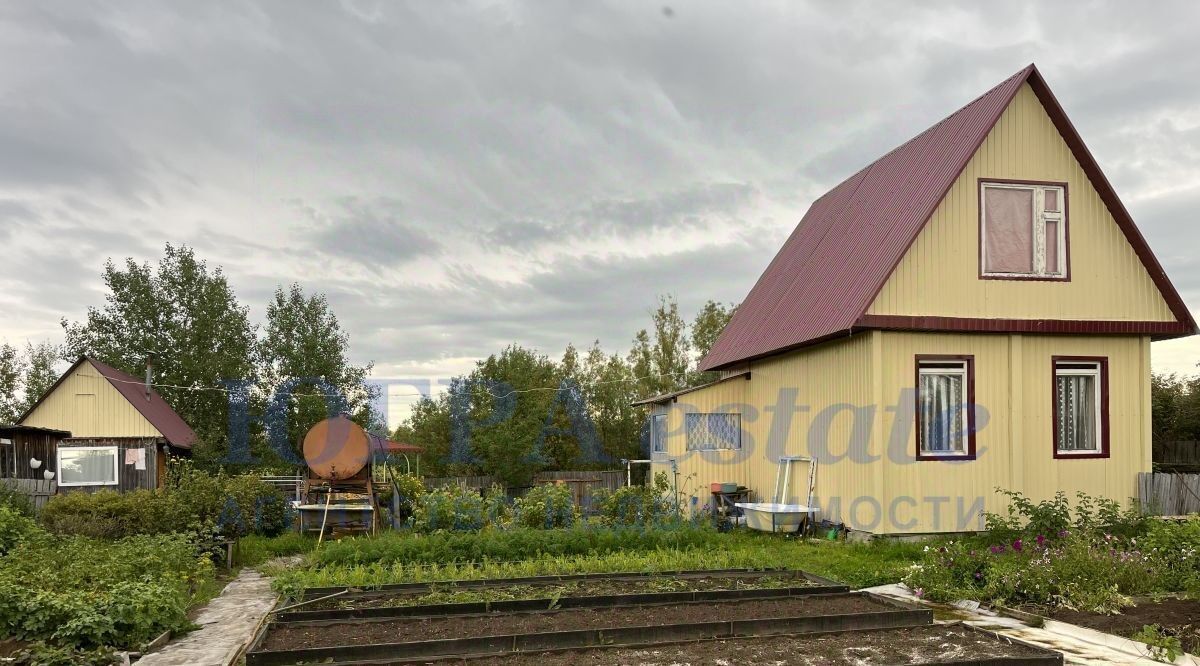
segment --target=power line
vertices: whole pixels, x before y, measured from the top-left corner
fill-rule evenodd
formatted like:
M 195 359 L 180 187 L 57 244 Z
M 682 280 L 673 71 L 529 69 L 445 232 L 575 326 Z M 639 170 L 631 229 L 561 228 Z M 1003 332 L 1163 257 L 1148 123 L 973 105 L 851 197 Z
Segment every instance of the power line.
M 615 380 L 591 382 L 587 386 L 599 386 L 613 384 L 628 383 L 654 379 L 677 379 L 689 375 L 688 370 L 677 373 L 668 373 L 633 377 Z M 150 383 L 148 385 L 153 388 L 173 389 L 189 391 L 206 391 L 217 392 L 229 395 L 231 391 L 223 387 L 196 385 L 182 385 Z M 484 391 L 494 399 L 503 399 L 515 394 L 552 391 L 556 392 L 570 389 L 561 385 L 551 386 L 533 387 L 524 389 L 514 389 L 501 395 L 495 395 L 489 388 Z M 418 391 L 414 393 L 393 393 L 389 391 L 384 397 L 386 399 L 412 397 L 432 397 L 432 392 Z M 331 398 L 344 397 L 343 394 L 333 394 L 317 392 L 304 392 L 301 396 Z M 126 380 L 115 378 L 103 377 L 109 381 L 146 386 L 146 382 L 139 380 Z M 76 372 L 77 376 L 94 378 L 97 376 Z

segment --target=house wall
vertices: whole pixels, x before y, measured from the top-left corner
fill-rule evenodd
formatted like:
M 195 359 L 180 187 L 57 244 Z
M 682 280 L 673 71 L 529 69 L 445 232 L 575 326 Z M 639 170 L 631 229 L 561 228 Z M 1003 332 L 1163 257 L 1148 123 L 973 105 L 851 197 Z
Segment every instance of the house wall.
M 934 315 L 938 316 L 1031 319 L 1174 321 L 1175 317 L 1028 84 L 1024 85 L 986 138 L 875 299 L 867 313 L 875 315 Z M 1070 282 L 979 279 L 979 182 L 979 178 L 1067 182 Z
M 652 455 L 654 472 L 671 471 L 670 458 L 678 464 L 678 488 L 688 498 L 693 498 L 698 509 L 710 501 L 709 483 L 720 481 L 736 482 L 754 489 L 756 501 L 772 501 L 780 455 L 809 455 L 808 442 L 830 442 L 833 455 L 845 454 L 851 442 L 865 450 L 854 455 L 877 455 L 878 438 L 870 437 L 872 423 L 859 423 L 857 436 L 854 408 L 872 404 L 875 399 L 871 368 L 873 355 L 878 352 L 875 333 L 864 333 L 847 339 L 752 363 L 749 379 L 742 375 L 679 397 L 677 401 L 654 409 L 668 412 L 668 452 Z M 686 451 L 684 413 L 733 412 L 742 413 L 742 450 Z M 823 506 L 863 496 L 874 497 L 881 471 L 868 465 L 843 464 L 820 468 L 817 489 Z M 790 494 L 793 502 L 806 494 L 806 469 L 796 468 Z
M 969 461 L 916 461 L 915 404 L 911 396 L 902 410 L 885 410 L 882 414 L 884 431 L 898 434 L 888 439 L 889 463 L 886 467 L 882 499 L 896 509 L 889 533 L 961 531 L 982 528 L 975 506 L 994 513 L 1005 510 L 1008 503 L 995 489 L 1018 490 L 1034 500 L 1048 499 L 1061 489 L 1073 500 L 1078 491 L 1124 503 L 1137 495 L 1137 473 L 1151 470 L 1149 387 L 1150 373 L 1149 338 L 1134 336 L 1069 336 L 880 332 L 883 349 L 880 375 L 885 395 L 913 394 L 916 354 L 973 355 L 974 361 L 977 459 Z M 1053 456 L 1053 355 L 1102 356 L 1109 358 L 1109 459 L 1057 459 Z
M 154 489 L 162 486 L 163 480 L 161 473 L 164 469 L 165 458 L 157 439 L 153 438 L 140 439 L 136 438 L 87 438 L 83 439 L 71 438 L 64 441 L 62 447 L 67 448 L 74 446 L 116 446 L 118 459 L 117 485 L 75 486 L 58 486 L 58 493 L 85 492 L 90 493 L 102 490 L 111 490 L 119 492 L 126 492 L 138 489 Z M 137 470 L 135 464 L 125 464 L 126 450 L 140 448 L 145 449 L 146 466 L 144 470 Z M 51 469 L 57 469 L 57 457 L 50 461 Z
M 22 425 L 51 428 L 70 431 L 74 437 L 162 437 L 161 433 L 102 376 L 90 362 L 84 362 L 49 395 L 22 421 Z
M 1150 470 L 1149 338 L 1133 336 L 1063 336 L 870 331 L 842 340 L 752 363 L 750 379 L 735 378 L 686 394 L 653 410 L 668 413 L 668 452 L 654 455 L 653 471 L 671 471 L 670 459 L 677 461 L 679 490 L 699 508 L 709 501 L 708 483 L 730 480 L 752 488 L 758 501 L 771 501 L 780 455 L 813 455 L 819 459 L 816 494 L 822 517 L 868 533 L 895 534 L 968 531 L 982 528 L 981 511 L 1002 512 L 1008 504 L 995 488 L 1018 490 L 1033 499 L 1046 499 L 1060 489 L 1073 496 L 1078 491 L 1123 502 L 1136 495 L 1136 473 Z M 978 459 L 970 461 L 917 461 L 915 457 L 915 354 L 974 355 Z M 1108 356 L 1109 364 L 1110 459 L 1057 459 L 1053 458 L 1051 357 L 1055 355 Z M 743 448 L 738 451 L 686 451 L 685 412 L 741 412 Z M 801 472 L 792 484 L 790 502 L 804 502 L 805 480 Z

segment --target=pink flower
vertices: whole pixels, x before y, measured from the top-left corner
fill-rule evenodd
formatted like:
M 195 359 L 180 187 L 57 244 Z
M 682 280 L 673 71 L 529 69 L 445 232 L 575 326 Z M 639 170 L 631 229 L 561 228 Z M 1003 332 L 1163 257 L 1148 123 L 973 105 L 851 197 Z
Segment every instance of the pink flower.
M 1012 544 L 1013 550 L 1017 552 L 1021 552 L 1023 548 L 1023 544 L 1021 539 L 1016 539 Z

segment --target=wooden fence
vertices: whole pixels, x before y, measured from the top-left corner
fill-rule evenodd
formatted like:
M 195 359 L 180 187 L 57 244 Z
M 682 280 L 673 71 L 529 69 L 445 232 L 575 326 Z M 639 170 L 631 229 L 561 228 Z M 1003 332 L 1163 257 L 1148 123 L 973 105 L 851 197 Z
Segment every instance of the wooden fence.
M 596 489 L 616 490 L 625 484 L 625 472 L 620 470 L 584 471 L 568 471 L 539 472 L 533 476 L 533 485 L 562 481 L 571 488 L 577 505 L 590 507 L 592 494 Z M 483 491 L 500 482 L 496 477 L 485 475 L 475 476 L 441 477 L 425 477 L 424 482 L 427 488 L 435 488 L 456 485 Z M 510 495 L 521 495 L 528 487 L 507 489 Z
M 1138 477 L 1138 500 L 1143 509 L 1156 515 L 1177 516 L 1200 512 L 1200 474 L 1187 474 L 1155 472 L 1151 473 L 1140 473 Z
M 20 493 L 30 496 L 36 511 L 40 511 L 57 491 L 57 481 L 26 479 L 9 479 L 0 479 L 0 483 L 10 486 Z
M 1173 441 L 1162 441 L 1156 440 L 1152 444 L 1154 468 L 1166 471 L 1191 472 L 1200 472 L 1200 442 L 1187 440 Z

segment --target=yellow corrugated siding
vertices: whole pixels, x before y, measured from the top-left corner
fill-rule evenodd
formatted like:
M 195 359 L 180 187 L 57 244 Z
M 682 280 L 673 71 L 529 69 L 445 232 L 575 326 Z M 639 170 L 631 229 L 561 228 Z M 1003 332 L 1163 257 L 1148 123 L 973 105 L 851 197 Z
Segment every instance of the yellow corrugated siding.
M 915 461 L 915 436 L 911 414 L 885 410 L 885 430 L 891 430 L 899 416 L 909 421 L 906 428 L 904 463 L 886 465 L 884 503 L 907 496 L 917 500 L 919 526 L 892 525 L 891 532 L 959 531 L 958 517 L 970 517 L 973 505 L 994 513 L 1005 510 L 1007 503 L 995 488 L 1018 490 L 1034 500 L 1048 499 L 1061 489 L 1074 499 L 1076 491 L 1123 502 L 1136 495 L 1136 473 L 1150 470 L 1148 338 L 1133 336 L 1046 336 L 883 332 L 884 360 L 881 373 L 886 392 L 893 396 L 914 388 L 915 354 L 973 354 L 975 365 L 975 399 L 982 411 L 978 413 L 977 460 L 959 462 Z M 1109 360 L 1110 459 L 1056 460 L 1053 455 L 1052 357 L 1056 355 L 1106 356 Z M 940 505 L 943 514 L 935 521 L 935 505 Z M 979 528 L 978 520 L 966 529 Z
M 736 482 L 752 488 L 758 501 L 771 501 L 780 455 L 807 455 L 809 436 L 816 423 L 816 434 L 828 427 L 828 441 L 835 442 L 832 453 L 844 455 L 854 427 L 853 408 L 871 404 L 872 391 L 871 356 L 871 332 L 842 341 L 828 343 L 815 348 L 753 363 L 750 379 L 736 378 L 687 394 L 665 407 L 668 414 L 668 452 L 656 455 L 655 472 L 671 470 L 667 458 L 678 462 L 679 488 L 686 498 L 695 497 L 697 507 L 709 502 L 708 484 L 719 481 Z M 742 413 L 743 446 L 740 451 L 686 451 L 685 412 L 736 412 Z M 874 495 L 875 471 L 870 465 L 840 465 L 821 468 L 817 484 L 818 498 L 825 507 L 837 494 Z M 806 468 L 798 464 L 792 486 L 793 502 L 806 492 Z M 868 434 L 858 443 L 863 447 L 872 447 L 868 421 Z M 879 453 L 868 449 L 866 455 Z
M 1008 504 L 995 488 L 1018 490 L 1035 500 L 1046 499 L 1061 489 L 1073 498 L 1078 491 L 1123 502 L 1136 494 L 1136 474 L 1150 469 L 1149 404 L 1149 338 L 1133 336 L 1059 336 L 875 331 L 751 364 L 751 379 L 735 378 L 679 397 L 678 402 L 654 408 L 668 414 L 668 452 L 655 455 L 654 471 L 670 471 L 669 458 L 678 460 L 679 489 L 699 507 L 708 502 L 708 483 L 729 480 L 753 488 L 757 500 L 771 501 L 779 455 L 813 455 L 820 457 L 816 495 L 823 517 L 865 531 L 886 534 L 953 532 L 981 528 L 981 511 L 1002 512 Z M 975 399 L 980 408 L 976 461 L 915 461 L 915 356 L 919 354 L 972 355 L 975 363 Z M 1065 460 L 1052 457 L 1052 355 L 1106 356 L 1109 360 L 1110 459 Z M 687 452 L 682 415 L 689 412 L 741 412 L 744 444 L 741 451 Z M 800 468 L 790 501 L 803 501 L 805 470 Z
M 1019 92 L 957 180 L 870 307 L 870 314 L 1036 319 L 1080 319 L 1174 321 L 1167 304 L 1027 83 Z M 980 178 L 1068 182 L 1070 282 L 979 280 L 979 182 Z
M 161 433 L 132 406 L 96 369 L 90 362 L 86 361 L 70 373 L 21 424 L 70 431 L 73 437 L 161 437 Z

